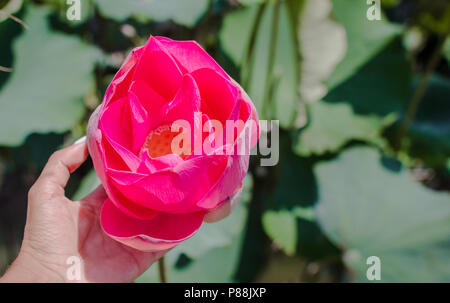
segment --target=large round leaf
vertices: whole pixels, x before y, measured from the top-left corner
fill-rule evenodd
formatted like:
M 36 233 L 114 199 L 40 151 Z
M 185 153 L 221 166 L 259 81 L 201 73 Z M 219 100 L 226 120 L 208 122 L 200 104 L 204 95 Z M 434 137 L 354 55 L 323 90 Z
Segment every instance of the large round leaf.
M 357 280 L 366 282 L 366 272 L 370 266 L 366 264 L 368 256 L 379 256 L 381 263 L 381 282 L 450 282 L 450 199 L 450 195 L 445 192 L 435 192 L 414 181 L 408 172 L 392 165 L 392 161 L 381 157 L 377 151 L 368 147 L 356 147 L 342 153 L 336 160 L 320 163 L 315 170 L 319 186 L 319 202 L 317 206 L 317 216 L 322 227 L 330 238 L 345 250 L 344 261 L 353 271 Z
M 88 90 L 92 80 L 92 72 L 97 53 L 95 49 L 83 43 L 79 39 L 51 31 L 47 22 L 48 10 L 30 6 L 24 20 L 30 27 L 14 42 L 14 59 L 13 72 L 0 92 L 0 121 L 1 125 L 0 138 L 0 145 L 18 145 L 22 143 L 27 135 L 33 132 L 61 132 L 70 128 L 81 118 L 84 113 L 83 97 Z
M 141 17 L 145 20 L 150 18 L 156 21 L 164 21 L 170 19 L 177 23 L 188 26 L 193 26 L 205 12 L 208 6 L 208 0 L 128 0 L 125 4 L 123 0 L 95 0 L 100 12 L 106 16 L 122 22 L 129 17 Z

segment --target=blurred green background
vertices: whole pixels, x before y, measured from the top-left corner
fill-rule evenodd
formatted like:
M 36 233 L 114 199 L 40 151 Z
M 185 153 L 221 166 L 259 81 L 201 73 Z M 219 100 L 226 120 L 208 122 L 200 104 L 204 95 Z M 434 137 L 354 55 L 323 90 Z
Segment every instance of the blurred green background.
M 261 119 L 277 119 L 280 125 L 280 163 L 273 167 L 260 167 L 258 156 L 253 157 L 241 204 L 230 217 L 220 223 L 203 226 L 196 236 L 175 248 L 166 257 L 168 282 L 216 282 L 237 281 L 292 282 L 367 282 L 368 256 L 377 256 L 381 262 L 381 282 L 450 282 L 450 37 L 450 2 L 446 0 L 383 0 L 380 12 L 376 3 L 368 4 L 362 0 L 82 0 L 81 20 L 71 21 L 65 16 L 69 6 L 65 0 L 0 0 L 0 275 L 14 259 L 20 246 L 26 214 L 27 192 L 52 152 L 84 135 L 88 117 L 100 102 L 108 84 L 132 48 L 144 44 L 149 35 L 161 35 L 180 40 L 195 39 L 247 90 L 257 107 Z M 100 184 L 89 160 L 72 177 L 66 193 L 77 200 Z M 153 266 L 138 282 L 158 282 L 157 266 Z M 379 13 L 381 20 L 368 21 Z

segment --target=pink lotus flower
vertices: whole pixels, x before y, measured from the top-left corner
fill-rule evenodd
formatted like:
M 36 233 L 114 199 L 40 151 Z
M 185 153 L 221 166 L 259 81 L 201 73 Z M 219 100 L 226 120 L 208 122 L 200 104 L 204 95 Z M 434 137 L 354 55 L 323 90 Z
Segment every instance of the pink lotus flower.
M 249 154 L 193 152 L 192 147 L 187 145 L 189 152 L 177 153 L 172 152 L 171 143 L 177 134 L 171 131 L 171 124 L 177 120 L 188 121 L 192 129 L 191 138 L 196 141 L 195 133 L 205 124 L 217 120 L 225 124 L 227 120 L 243 120 L 245 127 L 233 132 L 233 140 L 215 144 L 216 150 L 233 149 L 252 124 L 258 126 L 251 129 L 251 146 L 255 146 L 259 133 L 257 113 L 250 99 L 242 89 L 195 41 L 176 41 L 163 37 L 150 37 L 145 46 L 134 49 L 116 75 L 106 91 L 103 102 L 91 116 L 88 127 L 88 145 L 95 169 L 108 195 L 101 212 L 101 223 L 105 232 L 117 241 L 143 251 L 155 251 L 170 248 L 192 236 L 200 227 L 206 215 L 231 199 L 233 205 L 239 198 L 242 182 L 248 170 Z

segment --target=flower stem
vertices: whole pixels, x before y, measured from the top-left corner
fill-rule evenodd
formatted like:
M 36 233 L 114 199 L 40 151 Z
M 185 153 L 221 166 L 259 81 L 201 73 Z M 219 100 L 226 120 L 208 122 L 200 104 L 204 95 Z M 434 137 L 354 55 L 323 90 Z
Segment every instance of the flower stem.
M 276 1 L 273 13 L 272 26 L 270 39 L 268 63 L 266 77 L 264 96 L 262 109 L 262 113 L 265 119 L 271 119 L 271 110 L 273 110 L 272 101 L 274 85 L 274 77 L 273 72 L 276 59 L 277 44 L 278 36 L 279 25 L 280 9 L 282 0 L 276 0 Z
M 429 85 L 429 82 L 437 67 L 442 57 L 443 48 L 447 37 L 448 33 L 441 36 L 439 39 L 438 45 L 432 55 L 426 67 L 425 72 L 421 78 L 419 83 L 410 101 L 405 115 L 399 128 L 396 140 L 394 144 L 394 149 L 399 150 L 402 146 L 404 137 L 405 137 L 409 127 L 411 123 L 415 116 L 419 106 L 426 92 Z
M 255 55 L 254 51 L 257 37 L 259 32 L 259 28 L 261 23 L 263 14 L 268 3 L 263 3 L 259 5 L 257 13 L 252 26 L 250 38 L 248 47 L 245 56 L 245 61 L 242 63 L 246 65 L 243 68 L 243 86 L 246 91 L 249 91 L 251 82 L 254 62 Z
M 167 283 L 166 269 L 165 265 L 165 261 L 164 256 L 160 258 L 158 262 L 159 276 L 160 282 L 163 283 Z

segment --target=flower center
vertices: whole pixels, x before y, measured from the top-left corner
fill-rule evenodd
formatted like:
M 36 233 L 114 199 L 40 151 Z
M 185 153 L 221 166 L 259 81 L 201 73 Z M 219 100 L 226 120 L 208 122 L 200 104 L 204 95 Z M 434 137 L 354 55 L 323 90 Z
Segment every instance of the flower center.
M 163 125 L 150 132 L 146 139 L 146 141 L 141 149 L 147 149 L 150 157 L 155 158 L 174 153 L 171 147 L 173 139 L 180 134 L 182 130 L 178 131 L 172 131 L 170 125 Z M 181 154 L 180 156 L 184 159 L 189 155 L 187 154 Z

